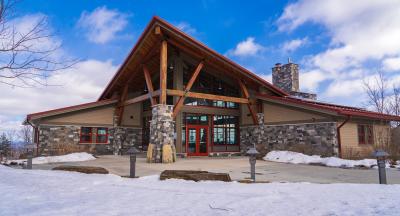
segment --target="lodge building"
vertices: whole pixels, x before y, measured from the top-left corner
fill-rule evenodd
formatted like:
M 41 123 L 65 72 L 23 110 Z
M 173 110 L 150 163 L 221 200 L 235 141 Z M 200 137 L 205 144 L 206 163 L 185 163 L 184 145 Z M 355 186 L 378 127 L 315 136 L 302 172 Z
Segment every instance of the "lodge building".
M 378 145 L 390 145 L 390 121 L 399 121 L 400 117 L 372 112 L 357 108 L 320 102 L 316 100 L 316 95 L 299 91 L 299 66 L 289 61 L 286 65 L 276 64 L 272 69 L 273 85 L 253 73 L 212 50 L 158 17 L 154 17 L 148 25 L 132 50 L 96 102 L 89 103 L 26 115 L 25 123 L 35 127 L 35 140 L 38 155 L 64 154 L 73 151 L 88 151 L 100 154 L 124 154 L 132 145 L 147 152 L 149 162 L 174 162 L 176 154 L 184 156 L 205 156 L 241 154 L 254 144 L 261 153 L 276 149 L 296 151 L 327 156 L 335 155 L 342 157 L 366 157 Z

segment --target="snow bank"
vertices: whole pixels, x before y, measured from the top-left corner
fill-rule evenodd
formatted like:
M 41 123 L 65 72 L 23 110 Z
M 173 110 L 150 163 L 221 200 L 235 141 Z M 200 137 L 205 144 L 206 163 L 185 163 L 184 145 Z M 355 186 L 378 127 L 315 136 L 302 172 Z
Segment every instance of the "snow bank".
M 296 164 L 312 164 L 312 163 L 325 165 L 331 167 L 345 167 L 349 168 L 358 167 L 364 167 L 371 168 L 377 165 L 377 161 L 374 159 L 352 160 L 348 160 L 335 157 L 326 157 L 324 158 L 318 155 L 311 156 L 300 153 L 288 151 L 270 151 L 263 159 L 265 160 L 277 162 L 291 163 Z
M 43 216 L 52 215 L 163 215 L 238 215 L 277 215 L 282 216 L 293 215 L 397 215 L 400 211 L 400 185 L 354 184 L 327 184 L 291 183 L 248 184 L 217 182 L 196 182 L 177 180 L 158 181 L 158 176 L 152 176 L 136 179 L 123 178 L 113 175 L 92 175 L 70 172 L 58 172 L 43 170 L 27 170 L 7 168 L 0 168 L 0 192 L 2 198 L 0 204 L 0 215 L 39 215 Z
M 71 162 L 76 162 L 92 160 L 96 159 L 94 156 L 88 153 L 84 152 L 79 152 L 81 153 L 74 153 L 58 156 L 39 157 L 33 158 L 32 163 L 35 164 L 43 164 L 52 163 Z M 27 160 L 11 160 L 13 161 L 9 161 L 9 163 L 12 162 L 22 163 L 26 161 Z

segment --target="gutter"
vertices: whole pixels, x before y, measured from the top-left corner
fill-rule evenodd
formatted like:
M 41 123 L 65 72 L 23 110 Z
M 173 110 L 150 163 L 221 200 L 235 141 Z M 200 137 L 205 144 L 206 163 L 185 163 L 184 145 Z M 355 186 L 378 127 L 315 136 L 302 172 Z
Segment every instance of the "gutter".
M 351 116 L 349 115 L 347 115 L 347 117 L 344 122 L 341 123 L 337 128 L 337 134 L 338 148 L 339 158 L 342 158 L 342 154 L 341 141 L 340 129 L 350 120 Z

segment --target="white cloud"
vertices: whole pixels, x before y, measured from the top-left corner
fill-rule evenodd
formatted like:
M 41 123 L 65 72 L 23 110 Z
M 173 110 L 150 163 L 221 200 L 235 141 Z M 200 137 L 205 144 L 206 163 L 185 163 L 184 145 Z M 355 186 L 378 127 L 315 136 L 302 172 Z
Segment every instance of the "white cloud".
M 228 51 L 227 54 L 229 55 L 243 57 L 250 56 L 254 56 L 264 49 L 265 48 L 261 45 L 255 42 L 255 38 L 253 37 L 248 37 L 247 39 L 238 43 L 234 49 Z
M 332 82 L 328 87 L 325 93 L 326 96 L 331 97 L 347 97 L 361 94 L 365 91 L 362 79 L 356 79 L 354 80 L 340 80 Z
M 382 65 L 387 69 L 393 70 L 399 67 L 397 58 L 388 58 L 400 54 L 400 1 L 394 0 L 383 0 L 379 1 L 371 0 L 356 0 L 352 1 L 340 0 L 327 0 L 323 1 L 315 0 L 301 0 L 288 5 L 277 22 L 280 32 L 292 31 L 307 23 L 317 24 L 323 26 L 326 30 L 330 39 L 327 49 L 308 58 L 306 71 L 319 71 L 334 82 L 328 90 L 327 95 L 334 95 L 333 91 L 338 91 L 337 95 L 343 95 L 346 88 L 340 88 L 339 86 L 342 82 L 349 87 L 348 90 L 359 92 L 359 84 L 355 83 L 363 77 L 370 75 L 375 71 L 371 66 L 371 62 L 382 62 L 377 67 Z M 313 82 L 310 86 L 314 88 L 325 79 L 320 79 L 320 82 Z M 349 71 L 363 71 L 363 73 L 349 73 Z M 347 83 L 341 81 L 347 81 L 352 80 Z
M 314 70 L 306 72 L 301 72 L 299 75 L 300 86 L 301 88 L 302 89 L 310 91 L 315 92 L 317 91 L 318 85 L 319 83 L 326 80 L 330 78 L 328 74 L 325 74 L 325 73 L 318 70 Z
M 383 61 L 383 69 L 387 71 L 396 71 L 400 70 L 400 57 L 397 57 L 393 58 L 388 58 Z
M 197 34 L 197 30 L 188 23 L 186 22 L 178 22 L 180 23 L 176 23 L 175 26 L 182 31 L 190 35 L 194 35 Z
M 83 11 L 77 24 L 77 26 L 86 30 L 86 36 L 89 41 L 96 43 L 103 44 L 112 40 L 115 38 L 117 33 L 123 30 L 128 23 L 128 15 L 120 12 L 117 10 L 113 10 L 107 9 L 105 6 L 97 8 L 91 12 Z
M 95 101 L 102 91 L 117 69 L 117 65 L 113 65 L 111 61 L 86 60 L 77 64 L 72 68 L 52 74 L 48 78 L 48 83 L 54 85 L 50 86 L 43 86 L 39 88 L 12 88 L 7 85 L 0 85 L 0 92 L 3 92 L 0 98 L 0 131 L 12 128 L 18 128 L 25 116 L 30 113 L 43 111 L 88 102 Z
M 285 42 L 282 46 L 282 51 L 287 52 L 292 52 L 296 50 L 302 46 L 304 46 L 308 41 L 308 37 L 300 39 L 296 39 L 289 41 Z

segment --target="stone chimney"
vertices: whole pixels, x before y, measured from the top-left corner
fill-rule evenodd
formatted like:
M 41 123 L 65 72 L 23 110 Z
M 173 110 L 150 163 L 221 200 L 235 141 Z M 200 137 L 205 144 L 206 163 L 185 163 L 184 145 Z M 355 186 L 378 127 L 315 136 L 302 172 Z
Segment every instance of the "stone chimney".
M 276 63 L 274 67 L 272 69 L 272 81 L 273 85 L 274 85 L 290 94 L 290 95 L 303 98 L 308 99 L 316 100 L 316 94 L 301 92 L 299 90 L 299 68 L 298 64 L 292 63 L 289 57 L 288 62 L 288 63 L 283 65 L 280 63 Z
M 272 80 L 274 85 L 282 89 L 287 92 L 295 91 L 299 91 L 299 69 L 298 65 L 290 62 L 287 64 L 283 65 L 279 63 L 275 64 L 275 67 L 272 68 Z

